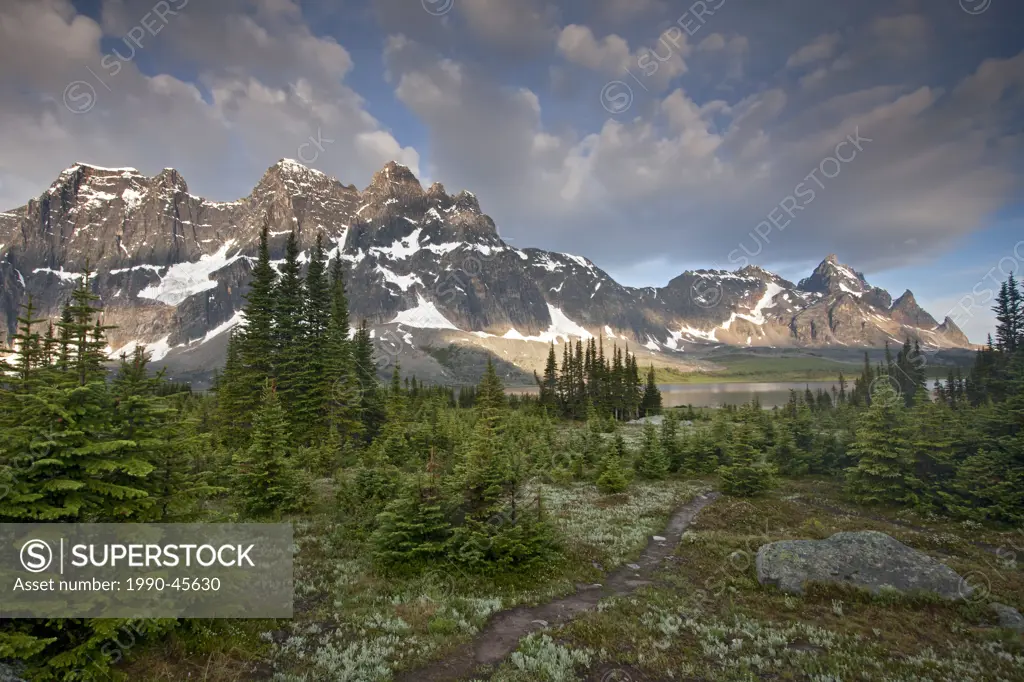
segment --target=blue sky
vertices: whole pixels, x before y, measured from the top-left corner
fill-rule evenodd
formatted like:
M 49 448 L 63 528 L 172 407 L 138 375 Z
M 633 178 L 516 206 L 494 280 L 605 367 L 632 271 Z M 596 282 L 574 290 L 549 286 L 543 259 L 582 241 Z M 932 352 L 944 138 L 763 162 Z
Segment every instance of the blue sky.
M 332 3 L 289 0 L 17 0 L 0 5 L 0 204 L 9 209 L 37 195 L 74 161 L 138 168 L 150 174 L 170 165 L 181 170 L 193 193 L 224 201 L 244 196 L 277 158 L 305 156 L 311 165 L 360 187 L 390 158 L 409 165 L 424 182 L 442 181 L 449 190 L 471 189 L 511 243 L 584 254 L 627 285 L 662 285 L 686 268 L 758 264 L 797 281 L 830 252 L 897 296 L 908 287 L 937 319 L 948 314 L 979 342 L 992 323 L 987 291 L 1024 256 L 1024 206 L 1021 201 L 1024 89 L 1024 5 L 1014 0 L 717 0 L 673 2 L 662 0 L 377 0 Z M 323 141 L 318 153 L 300 152 L 311 138 Z

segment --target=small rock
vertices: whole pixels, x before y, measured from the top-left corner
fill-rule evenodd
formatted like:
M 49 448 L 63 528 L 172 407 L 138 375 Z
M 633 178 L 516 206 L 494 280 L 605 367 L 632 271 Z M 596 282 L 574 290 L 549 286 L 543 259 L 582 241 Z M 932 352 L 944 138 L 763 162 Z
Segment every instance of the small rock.
M 25 680 L 21 677 L 16 669 L 0 662 L 0 682 L 25 682 Z
M 640 570 L 640 566 L 638 564 L 632 563 L 627 565 L 628 568 L 635 571 Z
M 989 604 L 990 609 L 998 618 L 1000 627 L 1013 630 L 1019 633 L 1024 633 L 1024 616 L 1017 610 L 1009 606 L 999 603 L 994 602 Z
M 656 542 L 666 542 L 666 538 L 661 536 L 653 536 L 653 540 Z
M 542 627 L 546 627 L 548 626 L 548 622 L 544 620 L 535 620 L 531 622 L 534 624 L 540 625 Z

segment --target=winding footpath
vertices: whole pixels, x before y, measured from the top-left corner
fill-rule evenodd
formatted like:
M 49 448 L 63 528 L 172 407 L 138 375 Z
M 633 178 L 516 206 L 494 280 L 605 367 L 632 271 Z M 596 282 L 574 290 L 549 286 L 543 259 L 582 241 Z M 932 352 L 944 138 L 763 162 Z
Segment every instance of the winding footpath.
M 718 492 L 699 495 L 674 513 L 659 541 L 652 539 L 636 562 L 622 566 L 609 574 L 604 584 L 581 589 L 574 594 L 538 606 L 513 608 L 496 614 L 472 641 L 460 647 L 445 658 L 419 669 L 403 673 L 396 677 L 397 682 L 434 682 L 455 681 L 470 678 L 478 666 L 499 664 L 516 649 L 520 639 L 534 631 L 564 624 L 581 614 L 595 609 L 602 599 L 615 596 L 626 596 L 642 586 L 651 584 L 650 579 L 665 559 L 669 557 L 679 543 L 683 534 L 701 510 L 719 497 Z

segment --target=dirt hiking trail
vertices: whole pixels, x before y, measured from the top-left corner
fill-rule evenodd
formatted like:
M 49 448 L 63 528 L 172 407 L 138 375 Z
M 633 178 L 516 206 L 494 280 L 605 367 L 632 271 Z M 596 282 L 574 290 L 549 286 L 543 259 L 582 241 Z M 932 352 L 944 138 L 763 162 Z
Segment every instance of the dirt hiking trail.
M 416 670 L 408 671 L 397 676 L 396 682 L 434 682 L 455 681 L 470 678 L 478 666 L 499 664 L 516 649 L 521 638 L 536 630 L 564 624 L 582 613 L 595 609 L 602 599 L 614 596 L 626 596 L 642 586 L 651 584 L 650 579 L 665 559 L 672 554 L 686 529 L 701 510 L 718 498 L 719 493 L 704 493 L 678 509 L 671 517 L 659 540 L 652 539 L 636 562 L 624 565 L 609 574 L 603 584 L 581 589 L 574 594 L 540 605 L 529 607 L 520 607 L 497 613 L 471 642 L 466 643 L 443 659 Z

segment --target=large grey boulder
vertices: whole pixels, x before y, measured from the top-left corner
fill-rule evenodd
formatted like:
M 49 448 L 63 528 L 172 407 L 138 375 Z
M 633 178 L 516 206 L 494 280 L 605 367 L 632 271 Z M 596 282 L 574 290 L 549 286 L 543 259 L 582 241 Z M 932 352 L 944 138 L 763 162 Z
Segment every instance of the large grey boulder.
M 905 545 L 886 534 L 874 531 L 837 533 L 825 540 L 782 541 L 764 545 L 758 551 L 756 565 L 758 580 L 763 585 L 773 585 L 788 593 L 802 594 L 807 581 L 858 586 L 877 593 L 885 587 L 903 592 L 912 591 L 932 592 L 948 599 L 969 598 L 974 591 L 955 571 L 929 556 Z

